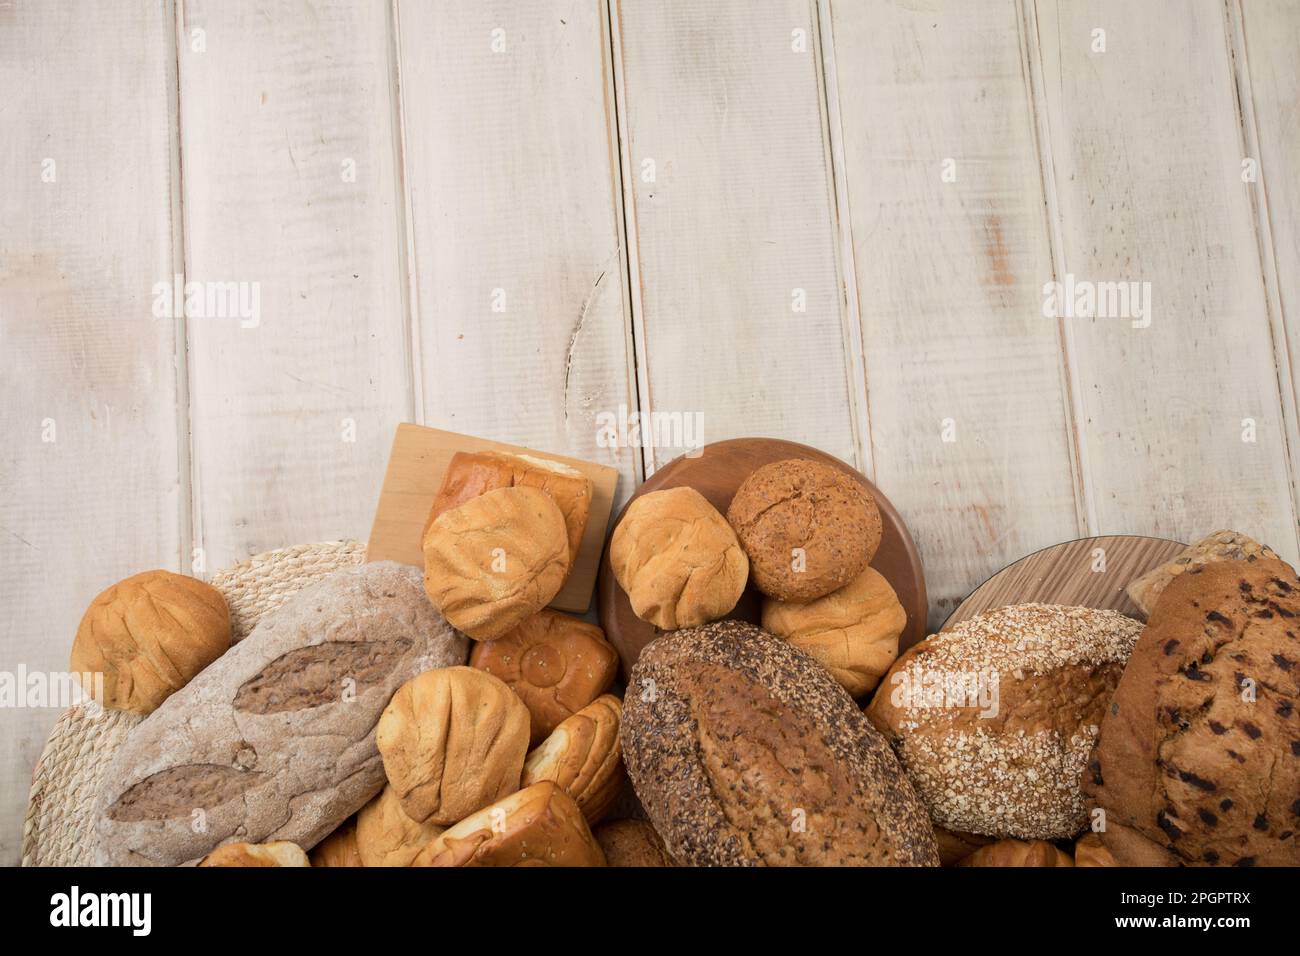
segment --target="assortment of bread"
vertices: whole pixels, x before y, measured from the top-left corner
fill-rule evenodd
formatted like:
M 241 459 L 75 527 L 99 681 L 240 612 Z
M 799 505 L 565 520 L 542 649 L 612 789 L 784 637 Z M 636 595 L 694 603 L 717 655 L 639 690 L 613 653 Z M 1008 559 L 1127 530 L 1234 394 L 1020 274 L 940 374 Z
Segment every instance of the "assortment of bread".
M 792 458 L 752 468 L 728 503 L 681 485 L 634 498 L 609 538 L 610 566 L 634 613 L 660 633 L 631 668 L 624 696 L 615 685 L 620 660 L 599 626 L 545 607 L 562 588 L 585 535 L 593 487 L 583 474 L 535 457 L 463 452 L 452 459 L 423 529 L 424 571 L 385 561 L 335 573 L 265 616 L 247 639 L 231 648 L 229 611 L 216 589 L 162 570 L 129 577 L 94 599 L 73 642 L 72 670 L 103 678 L 89 686 L 104 705 L 147 715 L 116 756 L 97 806 L 94 834 L 100 863 L 223 866 L 586 866 L 833 865 L 941 866 L 1296 865 L 1300 863 L 1300 578 L 1267 547 L 1233 531 L 1218 532 L 1128 585 L 1130 599 L 1149 617 L 1146 626 L 1115 611 L 1034 603 L 1003 606 L 964 620 L 899 654 L 907 616 L 890 581 L 871 564 L 883 537 L 881 513 L 869 490 L 842 468 Z M 761 593 L 761 627 L 731 618 L 748 586 Z

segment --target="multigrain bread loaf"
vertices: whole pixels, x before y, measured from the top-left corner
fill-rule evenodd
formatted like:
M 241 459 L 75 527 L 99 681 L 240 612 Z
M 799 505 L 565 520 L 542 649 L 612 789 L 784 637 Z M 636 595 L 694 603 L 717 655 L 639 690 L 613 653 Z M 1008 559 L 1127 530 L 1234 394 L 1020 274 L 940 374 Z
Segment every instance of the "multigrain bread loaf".
M 546 781 L 521 790 L 474 814 L 444 832 L 421 851 L 412 865 L 441 867 L 520 866 L 605 866 L 604 857 L 574 800 L 553 782 Z
M 81 620 L 70 656 L 70 670 L 76 675 L 91 675 L 90 686 L 83 688 L 106 707 L 147 715 L 228 649 L 231 643 L 230 614 L 223 594 L 204 582 L 168 571 L 156 570 L 137 574 L 110 587 L 95 598 Z
M 937 826 L 956 831 L 1025 839 L 1071 838 L 1085 826 L 1087 809 L 1081 787 L 1084 769 L 1106 707 L 1142 625 L 1114 611 L 1024 603 L 991 610 L 930 637 L 901 656 L 881 683 L 866 713 L 893 746 Z
M 477 642 L 471 651 L 470 664 L 500 679 L 520 697 L 530 713 L 530 746 L 534 746 L 544 739 L 563 721 L 593 701 L 611 685 L 617 673 L 618 654 L 598 626 L 549 609 L 543 609 L 500 638 L 489 642 Z
M 938 865 L 934 834 L 924 809 L 888 747 L 843 690 L 820 664 L 775 636 L 743 622 L 723 621 L 665 635 L 646 647 L 634 668 L 624 702 L 623 742 L 625 762 L 639 799 L 674 858 L 688 865 Z
M 504 487 L 525 486 L 545 491 L 555 502 L 564 516 L 571 565 L 576 561 L 589 516 L 593 489 L 593 481 L 579 471 L 562 463 L 529 455 L 515 455 L 497 452 L 457 452 L 452 458 L 425 525 L 424 533 L 439 515 L 489 491 Z
M 762 593 L 782 601 L 808 602 L 830 593 L 857 577 L 873 558 L 881 540 L 883 528 L 879 509 L 870 493 L 846 472 L 823 463 L 800 459 L 792 459 L 769 463 L 755 470 L 738 489 L 726 514 L 750 561 L 753 583 Z
M 604 817 L 619 796 L 626 781 L 619 738 L 622 704 L 618 697 L 606 693 L 561 723 L 546 740 L 530 753 L 524 765 L 521 787 L 527 787 L 545 780 L 552 780 L 574 798 L 589 823 L 594 825 Z
M 1176 863 L 1195 865 L 1300 865 L 1300 583 L 1293 569 L 1279 560 L 1215 562 L 1188 568 L 1166 587 L 1137 645 L 1101 726 L 1100 738 L 1086 780 L 1087 791 L 1104 813 L 1101 841 L 1121 865 Z
M 1191 545 L 1177 556 L 1130 583 L 1126 592 L 1143 614 L 1149 617 L 1165 588 L 1177 577 L 1191 568 L 1219 561 L 1234 560 L 1279 559 L 1270 548 L 1239 532 L 1221 529 Z
M 653 827 L 647 821 L 627 819 L 606 823 L 595 830 L 594 835 L 604 854 L 608 867 L 672 867 L 676 865 Z
M 451 624 L 476 640 L 486 641 L 499 638 L 548 604 L 563 585 L 570 567 L 564 516 L 552 498 L 542 490 L 524 485 L 492 490 L 436 517 L 423 538 L 425 587 L 431 600 Z
M 803 604 L 765 599 L 762 606 L 762 626 L 818 660 L 853 697 L 861 697 L 876 686 L 898 656 L 899 638 L 907 622 L 907 616 L 895 592 L 886 579 L 873 568 L 867 567 L 849 583 L 825 596 Z
M 744 591 L 750 565 L 731 526 L 704 496 L 691 487 L 682 486 L 652 492 L 632 500 L 610 539 L 609 557 L 611 569 L 637 617 L 665 630 L 696 626 L 719 618 L 732 611 Z
M 253 632 L 142 721 L 115 756 L 96 810 L 97 862 L 118 865 L 174 865 L 197 859 L 224 842 L 291 841 L 310 848 L 369 800 L 384 783 L 384 769 L 375 741 L 375 724 L 397 687 L 423 670 L 464 662 L 468 642 L 445 622 L 425 597 L 418 569 L 386 561 L 336 571 L 264 616 Z
M 488 804 L 518 789 L 529 740 L 529 713 L 520 699 L 499 679 L 483 671 L 464 666 L 425 671 L 400 687 L 379 720 L 376 741 L 383 759 L 386 776 L 408 817 L 417 822 L 450 825 Z

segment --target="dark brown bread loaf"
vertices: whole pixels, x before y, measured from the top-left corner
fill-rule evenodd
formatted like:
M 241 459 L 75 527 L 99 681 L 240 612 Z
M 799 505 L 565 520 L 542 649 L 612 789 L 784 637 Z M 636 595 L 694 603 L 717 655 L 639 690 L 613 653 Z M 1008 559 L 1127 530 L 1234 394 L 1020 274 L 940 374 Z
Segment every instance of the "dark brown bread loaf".
M 636 792 L 672 856 L 685 865 L 939 865 L 931 822 L 886 743 L 825 668 L 781 639 L 746 623 L 722 621 L 665 635 L 646 647 L 633 670 L 625 699 L 622 735 L 625 761 Z
M 468 641 L 445 622 L 425 596 L 420 570 L 387 561 L 338 571 L 266 615 L 252 633 L 169 698 L 135 730 L 116 756 L 101 795 L 97 820 L 97 863 L 114 865 L 173 865 L 196 860 L 222 843 L 290 841 L 309 849 L 365 804 L 384 784 L 383 766 L 375 741 L 375 725 L 397 687 L 423 670 L 465 663 Z
M 1300 865 L 1300 582 L 1291 568 L 1277 559 L 1212 563 L 1189 568 L 1165 588 L 1136 647 L 1102 723 L 1099 741 L 1086 775 L 1085 790 L 1105 812 L 1102 842 L 1121 865 L 1150 865 L 1162 862 L 1201 865 Z

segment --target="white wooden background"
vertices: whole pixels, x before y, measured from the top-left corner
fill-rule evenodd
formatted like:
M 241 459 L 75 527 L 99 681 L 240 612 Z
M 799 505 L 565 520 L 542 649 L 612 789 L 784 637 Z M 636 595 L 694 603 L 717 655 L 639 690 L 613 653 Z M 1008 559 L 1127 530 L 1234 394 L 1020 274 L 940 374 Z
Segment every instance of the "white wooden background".
M 701 415 L 704 439 L 766 434 L 808 442 L 859 465 L 901 508 L 925 557 L 935 623 L 988 574 L 1033 549 L 1087 533 L 1133 532 L 1185 538 L 1232 525 L 1296 558 L 1297 383 L 1290 356 L 1300 348 L 1300 4 L 1285 0 L 380 0 L 0 0 L 0 425 L 0 670 L 61 670 L 84 604 L 111 581 L 149 566 L 186 570 L 199 548 L 210 571 L 274 546 L 367 533 L 395 423 L 410 420 L 610 462 L 624 475 L 623 494 L 673 452 L 597 447 L 595 415 L 619 409 Z M 12 709 L 0 714 L 0 862 L 16 862 L 29 775 L 56 712 Z M 1153 322 L 1043 318 L 1043 283 L 1065 277 L 1152 283 Z M 178 273 L 190 280 L 260 283 L 261 323 L 152 317 L 153 285 Z

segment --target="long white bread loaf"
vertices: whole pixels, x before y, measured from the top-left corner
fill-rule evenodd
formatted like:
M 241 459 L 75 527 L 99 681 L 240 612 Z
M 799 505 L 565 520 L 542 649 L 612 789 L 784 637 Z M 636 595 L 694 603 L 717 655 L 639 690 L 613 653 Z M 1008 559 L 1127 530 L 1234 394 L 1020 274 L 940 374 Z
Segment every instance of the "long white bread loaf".
M 445 622 L 425 594 L 420 569 L 391 562 L 378 562 L 335 572 L 263 618 L 254 631 L 167 700 L 137 727 L 115 758 L 96 815 L 96 861 L 102 865 L 176 865 L 193 861 L 225 842 L 292 841 L 307 850 L 370 800 L 384 784 L 384 769 L 374 740 L 377 721 L 398 686 L 422 671 L 466 663 L 467 639 Z

